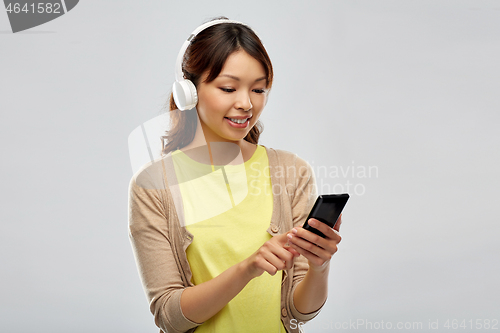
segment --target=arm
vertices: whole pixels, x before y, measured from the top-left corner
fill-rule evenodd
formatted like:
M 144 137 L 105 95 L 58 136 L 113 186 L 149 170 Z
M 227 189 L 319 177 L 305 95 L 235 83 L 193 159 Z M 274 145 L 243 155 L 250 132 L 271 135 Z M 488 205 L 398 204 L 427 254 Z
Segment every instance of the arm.
M 161 176 L 157 178 L 158 172 L 153 165 L 133 177 L 129 186 L 129 235 L 136 262 L 145 293 L 157 326 L 164 332 L 184 332 L 200 324 L 190 320 L 183 315 L 180 305 L 180 299 L 185 287 L 180 270 L 175 259 L 174 245 L 168 227 L 169 212 L 173 210 L 165 208 L 164 191 Z
M 329 228 L 333 235 L 327 230 L 323 232 L 333 238 L 327 242 L 320 237 L 301 228 L 317 197 L 317 191 L 314 173 L 310 165 L 298 156 L 295 164 L 297 175 L 295 191 L 292 202 L 293 223 L 294 227 L 288 234 L 290 247 L 302 255 L 296 259 L 297 264 L 295 270 L 292 291 L 293 292 L 291 308 L 295 316 L 307 320 L 311 319 L 318 314 L 319 311 L 326 301 L 328 292 L 328 283 L 329 261 L 331 257 L 336 250 L 336 245 L 340 240 L 340 235 Z M 316 245 L 318 241 L 325 248 L 320 248 Z M 318 229 L 323 230 L 320 226 Z
M 341 223 L 340 216 L 334 230 L 321 222 L 314 219 L 309 219 L 309 224 L 324 233 L 327 237 L 325 239 L 301 227 L 295 227 L 288 235 L 291 247 L 308 259 L 309 265 L 309 269 L 303 281 L 296 287 L 294 295 L 294 301 L 297 311 L 304 313 L 309 313 L 317 310 L 326 302 L 328 290 L 328 276 L 330 265 L 330 260 L 332 256 L 337 250 L 337 245 L 341 240 L 338 230 Z
M 216 277 L 210 280 L 195 286 L 187 288 L 182 294 L 180 303 L 182 310 L 186 317 L 195 322 L 203 322 L 213 316 L 218 312 L 245 287 L 247 283 L 251 280 L 251 276 L 247 274 L 245 269 L 240 263 L 231 267 Z

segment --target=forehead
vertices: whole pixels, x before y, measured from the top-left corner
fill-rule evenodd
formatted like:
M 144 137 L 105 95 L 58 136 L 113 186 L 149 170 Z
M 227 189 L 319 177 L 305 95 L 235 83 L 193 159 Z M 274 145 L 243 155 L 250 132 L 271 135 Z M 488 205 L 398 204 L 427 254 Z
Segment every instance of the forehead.
M 241 79 L 248 79 L 253 81 L 266 75 L 265 70 L 262 64 L 256 59 L 251 56 L 243 50 L 239 50 L 231 54 L 226 60 L 219 75 L 228 74 L 234 76 L 241 77 Z

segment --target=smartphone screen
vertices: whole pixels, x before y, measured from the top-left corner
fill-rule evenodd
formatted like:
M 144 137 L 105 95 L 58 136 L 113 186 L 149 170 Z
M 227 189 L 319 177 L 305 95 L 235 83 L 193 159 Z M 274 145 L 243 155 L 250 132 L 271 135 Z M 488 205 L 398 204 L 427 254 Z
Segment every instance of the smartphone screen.
M 303 226 L 303 228 L 312 232 L 324 238 L 326 237 L 323 233 L 316 229 L 308 225 L 307 221 L 311 218 L 314 218 L 326 224 L 332 228 L 334 227 L 347 202 L 349 198 L 349 194 L 346 193 L 342 194 L 332 194 L 322 195 L 318 196 L 316 201 Z

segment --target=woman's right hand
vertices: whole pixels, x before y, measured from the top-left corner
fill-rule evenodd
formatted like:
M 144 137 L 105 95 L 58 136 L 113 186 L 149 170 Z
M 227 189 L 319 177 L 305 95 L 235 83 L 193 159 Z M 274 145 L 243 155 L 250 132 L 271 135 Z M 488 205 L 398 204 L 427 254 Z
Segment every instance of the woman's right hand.
M 288 241 L 286 232 L 285 234 L 274 236 L 268 241 L 263 244 L 256 252 L 242 262 L 245 270 L 250 276 L 252 279 L 259 276 L 266 272 L 273 276 L 280 270 L 292 268 L 294 257 L 298 257 L 300 254 L 292 248 L 287 245 Z

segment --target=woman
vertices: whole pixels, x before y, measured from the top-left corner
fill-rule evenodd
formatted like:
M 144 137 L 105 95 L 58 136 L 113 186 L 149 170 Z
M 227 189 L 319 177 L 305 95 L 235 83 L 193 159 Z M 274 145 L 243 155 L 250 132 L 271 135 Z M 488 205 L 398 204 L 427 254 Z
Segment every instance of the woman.
M 308 222 L 328 237 L 322 238 L 301 228 L 317 196 L 314 174 L 309 164 L 293 153 L 258 145 L 261 126 L 258 121 L 265 105 L 274 78 L 271 62 L 258 36 L 246 25 L 221 18 L 194 32 L 185 53 L 181 53 L 182 75 L 194 84 L 198 96 L 196 108 L 179 112 L 177 103 L 185 103 L 184 96 L 170 96 L 171 127 L 167 134 L 168 143 L 164 149 L 165 157 L 146 166 L 135 175 L 130 184 L 129 219 L 131 241 L 141 277 L 156 324 L 165 332 L 302 332 L 301 325 L 318 314 L 327 297 L 329 263 L 341 239 L 338 230 L 340 220 L 335 230 L 313 219 Z

